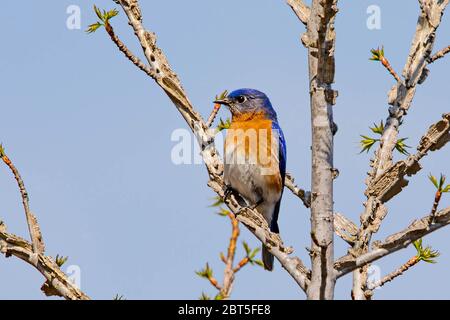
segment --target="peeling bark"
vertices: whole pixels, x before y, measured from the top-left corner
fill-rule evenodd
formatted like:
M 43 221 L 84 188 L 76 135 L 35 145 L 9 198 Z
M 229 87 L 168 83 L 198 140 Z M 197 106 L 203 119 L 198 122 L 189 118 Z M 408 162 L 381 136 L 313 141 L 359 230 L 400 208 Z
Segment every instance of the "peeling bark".
M 307 292 L 308 299 L 333 299 L 335 282 L 333 266 L 334 256 L 333 188 L 333 129 L 334 125 L 333 118 L 333 107 L 337 93 L 331 86 L 334 81 L 335 65 L 334 55 L 336 34 L 334 28 L 334 22 L 337 11 L 337 0 L 313 0 L 310 11 L 306 35 L 304 43 L 307 43 L 309 68 L 312 135 L 311 228 L 311 260 L 312 264 L 311 282 Z

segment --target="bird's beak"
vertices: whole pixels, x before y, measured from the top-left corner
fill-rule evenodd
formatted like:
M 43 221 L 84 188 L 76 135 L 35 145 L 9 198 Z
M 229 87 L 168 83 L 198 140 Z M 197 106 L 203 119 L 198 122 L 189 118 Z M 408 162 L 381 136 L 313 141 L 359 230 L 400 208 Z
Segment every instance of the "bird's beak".
M 216 104 L 225 105 L 229 106 L 231 104 L 231 100 L 228 98 L 226 97 L 222 99 L 218 99 L 213 102 Z

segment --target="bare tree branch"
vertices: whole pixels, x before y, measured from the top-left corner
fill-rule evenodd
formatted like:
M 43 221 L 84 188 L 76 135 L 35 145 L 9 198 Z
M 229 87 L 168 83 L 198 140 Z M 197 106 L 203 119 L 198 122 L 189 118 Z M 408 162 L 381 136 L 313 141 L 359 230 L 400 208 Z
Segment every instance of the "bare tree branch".
M 403 190 L 401 189 L 408 185 L 408 182 L 405 178 L 405 176 L 412 176 L 422 169 L 419 161 L 431 151 L 436 151 L 443 147 L 446 143 L 450 141 L 450 113 L 442 114 L 442 119 L 430 126 L 427 132 L 421 139 L 417 148 L 418 152 L 414 155 L 410 155 L 407 159 L 399 161 L 388 168 L 376 179 L 372 181 L 371 185 L 366 189 L 365 194 L 368 197 L 373 197 L 380 203 L 384 203 L 388 201 Z
M 214 145 L 214 137 L 208 130 L 207 126 L 199 114 L 195 111 L 186 94 L 178 78 L 171 68 L 163 52 L 156 44 L 156 35 L 143 28 L 140 8 L 137 0 L 118 0 L 117 3 L 121 5 L 142 47 L 150 67 L 154 72 L 153 78 L 173 102 L 195 135 L 201 147 L 201 153 L 209 174 L 210 180 L 208 184 L 215 192 L 223 198 L 226 187 L 222 178 L 223 164 Z M 243 223 L 270 251 L 295 280 L 303 290 L 306 290 L 309 280 L 309 271 L 304 266 L 300 259 L 289 257 L 293 249 L 285 248 L 279 236 L 270 232 L 264 219 L 257 211 L 244 207 L 237 202 L 238 194 L 223 200 L 236 216 L 237 220 Z
M 86 295 L 71 282 L 67 275 L 62 272 L 60 268 L 52 258 L 39 253 L 36 254 L 33 250 L 32 245 L 27 241 L 6 231 L 6 225 L 0 221 L 0 253 L 4 254 L 7 257 L 14 256 L 26 262 L 32 266 L 42 274 L 46 280 L 41 289 L 47 296 L 52 295 L 57 295 L 69 300 L 87 300 L 91 298 Z
M 305 25 L 307 25 L 310 15 L 310 8 L 302 1 L 304 0 L 287 0 L 287 3 L 292 9 L 301 22 Z
M 444 56 L 450 52 L 450 45 L 446 47 L 439 51 L 430 58 L 428 59 L 428 63 L 430 64 L 434 62 L 439 59 L 443 58 Z
M 116 45 L 119 49 L 132 63 L 149 76 L 153 78 L 156 78 L 156 74 L 154 70 L 150 68 L 146 65 L 137 57 L 132 53 L 129 49 L 116 35 L 113 28 L 110 23 L 106 22 L 105 25 L 105 29 L 109 35 L 111 39 Z
M 3 161 L 11 170 L 18 184 L 28 224 L 29 231 L 32 241 L 31 243 L 15 235 L 8 233 L 5 225 L 0 219 L 0 252 L 7 257 L 14 256 L 28 263 L 38 270 L 47 280 L 44 284 L 41 289 L 47 296 L 55 295 L 63 297 L 70 300 L 89 299 L 89 297 L 75 287 L 64 273 L 60 269 L 57 263 L 50 257 L 44 255 L 44 246 L 40 229 L 36 217 L 30 212 L 28 201 L 28 193 L 18 170 L 9 158 L 5 153 L 3 146 L 0 145 L 0 156 Z
M 25 187 L 25 185 L 21 177 L 19 172 L 12 162 L 5 153 L 3 148 L 0 144 L 0 156 L 3 161 L 9 168 L 13 174 L 17 182 L 20 191 L 25 214 L 29 232 L 32 243 L 33 251 L 36 254 L 44 252 L 45 248 L 41 232 L 38 224 L 37 219 L 30 210 L 28 193 Z
M 234 214 L 228 211 L 227 214 L 231 222 L 232 228 L 232 234 L 230 238 L 227 254 L 226 260 L 226 264 L 224 274 L 223 286 L 220 292 L 222 297 L 226 298 L 230 296 L 232 288 L 234 282 L 234 278 L 235 272 L 233 267 L 236 249 L 236 244 L 240 233 L 238 220 L 235 218 Z
M 350 245 L 353 245 L 356 239 L 358 228 L 354 223 L 343 215 L 339 213 L 335 213 L 334 216 L 334 225 L 335 233 Z
M 368 288 L 371 291 L 379 287 L 383 286 L 387 283 L 392 281 L 396 278 L 400 276 L 405 272 L 415 265 L 420 261 L 417 256 L 415 256 L 410 259 L 404 264 L 394 271 L 385 276 L 381 279 L 369 285 Z
M 419 0 L 421 9 L 417 24 L 416 31 L 410 49 L 409 55 L 403 71 L 404 82 L 398 82 L 391 90 L 389 94 L 389 102 L 391 106 L 379 147 L 375 153 L 375 157 L 371 162 L 372 169 L 368 174 L 366 181 L 367 186 L 366 195 L 373 183 L 379 179 L 386 170 L 392 166 L 392 155 L 398 139 L 399 126 L 410 107 L 415 94 L 417 84 L 423 83 L 428 75 L 427 63 L 433 48 L 436 31 L 440 24 L 441 18 L 449 0 L 438 1 L 434 0 Z M 367 251 L 373 233 L 378 231 L 380 225 L 387 213 L 386 207 L 375 196 L 369 196 L 365 204 L 365 209 L 361 217 L 362 222 L 358 238 L 353 248 L 361 254 Z M 354 283 L 352 293 L 352 297 L 356 299 L 366 299 L 365 288 L 367 281 L 367 270 L 360 270 L 354 273 Z
M 285 182 L 285 187 L 289 189 L 292 193 L 302 200 L 303 203 L 306 208 L 310 208 L 311 204 L 311 193 L 300 188 L 295 184 L 295 179 L 288 173 L 286 173 Z
M 417 252 L 415 256 L 409 259 L 406 263 L 401 266 L 396 270 L 390 273 L 381 279 L 377 281 L 371 282 L 368 286 L 368 290 L 371 291 L 376 288 L 380 287 L 389 282 L 402 275 L 406 271 L 417 264 L 421 261 L 428 263 L 435 263 L 436 261 L 435 259 L 440 255 L 439 251 L 433 249 L 429 246 L 424 247 L 423 244 L 422 239 L 414 241 L 414 246 Z M 370 291 L 368 294 L 371 295 Z
M 372 49 L 371 52 L 373 55 L 371 59 L 370 60 L 376 61 L 380 61 L 381 63 L 387 70 L 395 79 L 398 82 L 402 82 L 401 78 L 399 76 L 396 72 L 392 67 L 388 59 L 385 57 L 384 52 L 384 48 L 380 49 L 376 49 Z
M 340 277 L 352 271 L 365 265 L 395 252 L 401 249 L 405 248 L 413 242 L 437 230 L 450 224 L 450 207 L 440 210 L 435 216 L 434 224 L 431 222 L 428 214 L 420 219 L 413 222 L 405 229 L 386 238 L 385 242 L 375 241 L 372 245 L 372 250 L 362 255 L 355 255 L 352 252 L 339 259 L 335 263 L 335 267 L 337 271 L 337 277 Z
M 333 269 L 334 254 L 333 189 L 334 172 L 333 161 L 333 138 L 335 125 L 333 121 L 333 107 L 338 92 L 332 89 L 335 71 L 335 61 L 334 56 L 336 35 L 334 28 L 335 17 L 338 11 L 337 6 L 337 0 L 313 0 L 307 24 L 307 31 L 302 40 L 308 49 L 312 137 L 311 224 L 311 255 L 312 269 L 311 282 L 307 293 L 308 299 L 333 299 L 334 293 L 335 279 Z

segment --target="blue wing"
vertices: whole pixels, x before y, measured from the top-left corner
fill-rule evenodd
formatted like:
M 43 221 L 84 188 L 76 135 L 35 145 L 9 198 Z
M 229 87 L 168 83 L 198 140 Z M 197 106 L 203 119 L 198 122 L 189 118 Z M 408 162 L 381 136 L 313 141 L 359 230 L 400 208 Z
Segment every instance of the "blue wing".
M 285 183 L 286 167 L 287 153 L 285 139 L 281 128 L 277 122 L 273 120 L 272 125 L 272 129 L 277 131 L 279 138 L 279 170 L 282 181 L 282 188 L 281 195 L 283 194 L 284 187 Z M 272 232 L 279 233 L 279 228 L 277 222 L 280 208 L 281 198 L 277 203 L 275 207 L 270 228 Z

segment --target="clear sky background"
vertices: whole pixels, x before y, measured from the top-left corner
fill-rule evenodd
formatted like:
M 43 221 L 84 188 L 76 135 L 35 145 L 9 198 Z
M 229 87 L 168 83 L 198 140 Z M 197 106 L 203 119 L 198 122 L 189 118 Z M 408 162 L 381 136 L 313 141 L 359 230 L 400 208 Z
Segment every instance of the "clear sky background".
M 0 15 L 2 49 L 0 56 L 0 97 L 1 113 L 0 140 L 21 172 L 30 193 L 31 207 L 39 219 L 49 255 L 69 255 L 67 266 L 76 265 L 81 269 L 81 288 L 94 299 L 112 299 L 117 292 L 129 299 L 198 298 L 203 291 L 211 295 L 216 293 L 208 283 L 194 274 L 208 261 L 220 279 L 223 268 L 218 252 L 226 250 L 230 231 L 229 221 L 216 215 L 209 205 L 214 194 L 207 186 L 207 174 L 203 165 L 174 165 L 171 160 L 171 150 L 176 143 L 170 140 L 173 130 L 187 127 L 175 108 L 154 82 L 122 56 L 103 30 L 91 35 L 84 33 L 87 25 L 96 21 L 92 8 L 94 3 L 103 8 L 119 7 L 111 1 L 72 0 L 34 1 L 4 1 Z M 275 0 L 183 1 L 141 1 L 145 27 L 155 32 L 174 69 L 179 75 L 193 103 L 205 117 L 210 113 L 214 96 L 226 89 L 253 87 L 267 93 L 277 111 L 288 145 L 288 171 L 294 175 L 298 184 L 308 188 L 310 179 L 310 120 L 306 51 L 299 41 L 304 28 L 284 2 Z M 418 1 L 359 0 L 341 2 L 336 22 L 337 40 L 336 54 L 337 64 L 335 88 L 340 92 L 334 111 L 337 124 L 335 163 L 341 174 L 335 184 L 335 209 L 357 222 L 363 209 L 365 178 L 371 154 L 358 154 L 359 134 L 369 134 L 368 126 L 387 117 L 387 93 L 394 81 L 381 65 L 368 60 L 371 48 L 382 44 L 393 67 L 400 72 L 407 58 L 419 11 Z M 449 299 L 450 229 L 442 229 L 423 240 L 443 253 L 436 265 L 421 263 L 395 281 L 376 291 L 375 299 Z M 407 226 L 412 220 L 428 213 L 433 203 L 434 190 L 427 177 L 429 173 L 450 173 L 449 160 L 450 151 L 448 147 L 431 154 L 422 163 L 424 167 L 402 194 L 388 203 L 389 213 L 375 239 L 380 239 Z M 448 99 L 450 63 L 447 57 L 431 66 L 429 79 L 418 90 L 410 112 L 401 128 L 401 137 L 409 137 L 408 144 L 414 146 L 428 127 L 450 109 Z M 258 267 L 246 267 L 237 276 L 232 297 L 238 299 L 304 299 L 305 295 L 277 262 L 273 273 L 266 272 Z M 42 299 L 42 276 L 23 262 L 1 256 L 0 261 L 0 299 Z M 278 223 L 285 243 L 296 248 L 296 253 L 309 265 L 305 247 L 309 246 L 309 214 L 298 199 L 285 191 Z M 6 222 L 9 231 L 24 236 L 28 234 L 15 180 L 4 166 L 0 166 L 0 218 Z M 416 252 L 410 247 L 376 263 L 382 276 L 404 263 Z M 122 13 L 112 23 L 122 40 L 142 57 L 139 46 Z M 78 5 L 81 9 L 82 30 L 69 30 L 66 26 L 68 5 Z M 366 27 L 367 7 L 374 4 L 381 8 L 381 30 L 370 30 Z M 437 35 L 436 51 L 450 43 L 450 17 L 447 13 Z M 336 298 L 350 299 L 351 275 L 337 283 Z M 241 239 L 249 242 L 254 247 L 260 244 L 243 228 Z M 346 243 L 336 239 L 336 256 L 346 254 Z M 450 205 L 450 197 L 444 196 L 440 208 Z M 227 118 L 224 109 L 219 116 Z

